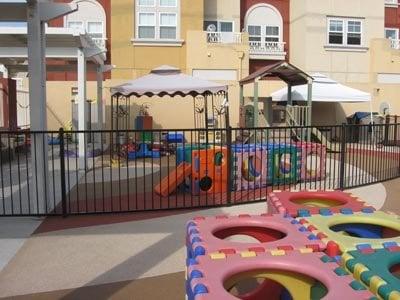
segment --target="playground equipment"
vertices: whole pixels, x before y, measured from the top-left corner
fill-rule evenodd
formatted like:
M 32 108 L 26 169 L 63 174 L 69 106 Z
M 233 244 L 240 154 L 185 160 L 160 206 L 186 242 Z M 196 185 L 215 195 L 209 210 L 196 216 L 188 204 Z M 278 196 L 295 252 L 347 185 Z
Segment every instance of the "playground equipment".
M 387 243 L 396 243 L 400 246 L 400 227 L 399 216 L 386 213 L 379 211 L 374 211 L 369 208 L 365 208 L 358 212 L 353 212 L 350 210 L 345 210 L 338 214 L 333 214 L 329 209 L 321 211 L 319 215 L 313 215 L 309 217 L 301 218 L 300 221 L 304 226 L 310 229 L 313 234 L 320 237 L 326 243 L 332 241 L 336 243 L 342 252 L 344 252 L 368 248 L 384 248 Z
M 374 208 L 366 205 L 365 202 L 349 193 L 338 191 L 289 191 L 282 191 L 276 190 L 268 195 L 267 198 L 268 211 L 276 213 L 288 214 L 293 217 L 307 217 L 322 213 L 346 213 L 359 212 L 365 209 L 374 210 Z
M 208 299 L 230 300 L 237 299 L 270 299 L 274 300 L 285 299 L 303 300 L 316 299 L 332 300 L 345 299 L 372 299 L 373 294 L 367 290 L 333 260 L 321 253 L 301 253 L 296 251 L 274 250 L 266 250 L 265 252 L 247 251 L 237 255 L 230 255 L 223 253 L 216 253 L 187 260 L 187 267 L 186 291 L 189 300 Z M 250 278 L 271 280 L 279 285 L 262 284 L 254 291 L 250 291 L 244 298 L 240 295 L 236 297 L 230 293 L 237 285 Z
M 192 178 L 192 194 L 195 195 L 210 193 L 214 194 L 228 191 L 227 190 L 227 176 L 228 170 L 226 156 L 227 158 L 227 149 L 222 147 L 215 147 L 210 149 L 200 150 L 196 150 L 192 152 L 192 161 L 193 165 Z
M 325 154 L 324 146 L 312 143 L 302 144 L 271 144 L 236 144 L 232 145 L 232 186 L 234 191 L 247 190 L 251 190 L 266 187 L 269 183 L 286 185 L 295 183 L 302 179 L 307 180 L 315 175 L 315 180 L 324 175 Z M 182 140 L 178 133 L 174 133 L 170 138 L 176 141 L 176 165 L 186 162 L 193 164 L 192 172 L 187 177 L 185 181 L 187 187 L 190 187 L 193 195 L 198 195 L 208 193 L 218 193 L 227 191 L 227 177 L 228 167 L 226 162 L 227 148 L 215 146 L 211 147 L 207 144 L 189 144 L 177 143 Z M 307 168 L 307 155 L 315 155 L 321 156 L 322 163 L 319 172 L 311 173 Z M 143 144 L 141 149 L 145 149 L 144 155 L 139 151 L 130 155 L 129 158 L 146 157 L 159 157 L 159 152 L 146 151 L 147 146 Z
M 233 146 L 232 150 L 233 154 L 233 174 L 235 190 L 246 190 L 264 187 L 269 183 L 280 184 L 289 184 L 297 182 L 300 178 L 301 163 L 300 152 L 297 146 L 293 144 L 238 144 Z
M 299 152 L 297 147 L 293 144 L 268 144 L 268 150 L 271 151 L 272 159 L 272 174 L 273 172 L 272 182 L 276 184 L 289 184 L 297 182 L 299 176 L 301 164 L 301 160 L 299 158 Z
M 156 193 L 162 196 L 166 197 L 175 191 L 178 186 L 184 182 L 186 177 L 188 177 L 191 173 L 192 165 L 188 163 L 184 162 L 183 162 L 175 169 L 157 185 L 156 185 L 154 189 Z
M 160 151 L 153 149 L 155 150 L 151 150 L 149 149 L 150 145 L 146 143 L 142 143 L 138 145 L 138 149 L 137 151 L 133 151 L 128 153 L 128 159 L 146 158 L 159 158 L 162 156 L 161 155 Z
M 349 194 L 341 192 L 304 191 L 294 192 L 276 192 L 269 194 L 269 199 L 274 198 L 280 199 L 285 205 L 298 201 L 298 205 L 317 205 L 326 207 L 312 207 L 306 211 L 282 211 L 278 214 L 263 214 L 259 216 L 242 215 L 234 216 L 197 217 L 188 222 L 186 229 L 187 264 L 186 277 L 186 292 L 188 299 L 218 299 L 223 300 L 234 299 L 253 300 L 270 299 L 274 300 L 337 299 L 377 299 L 400 300 L 400 227 L 399 216 L 378 211 L 364 205 L 364 202 Z M 290 214 L 296 214 L 304 217 L 293 218 Z
M 342 256 L 341 265 L 348 271 L 353 274 L 354 278 L 361 282 L 365 286 L 371 290 L 376 296 L 382 299 L 400 299 L 400 279 L 399 275 L 400 267 L 400 246 L 395 243 L 384 243 L 384 248 L 380 249 L 365 248 L 354 251 L 350 251 Z
M 190 184 L 186 184 L 191 188 L 193 195 L 199 195 L 208 193 L 213 194 L 221 193 L 227 191 L 227 173 L 228 171 L 226 159 L 227 155 L 227 148 L 216 147 L 208 149 L 191 150 L 182 147 L 178 149 L 179 159 L 177 155 L 177 163 L 178 167 L 170 172 L 165 178 L 163 178 L 160 184 L 155 187 L 155 192 L 163 196 L 167 196 L 175 191 L 178 186 L 184 183 L 186 179 L 190 177 Z M 177 179 L 177 174 L 181 174 L 185 177 Z M 192 166 L 189 169 L 188 165 Z
M 321 144 L 315 143 L 311 143 L 299 142 L 295 144 L 300 149 L 300 158 L 301 164 L 300 177 L 302 181 L 323 180 L 325 177 L 326 157 L 327 153 L 326 146 Z
M 233 156 L 232 163 L 232 168 L 234 184 L 234 190 L 238 191 L 241 190 L 246 190 L 264 187 L 267 185 L 267 181 L 270 181 L 272 172 L 272 167 L 270 163 L 267 167 L 268 151 L 259 145 L 254 145 L 246 144 L 244 145 L 234 145 L 232 149 Z
M 260 252 L 271 251 L 288 251 L 297 250 L 302 253 L 321 251 L 325 250 L 325 244 L 317 238 L 313 240 L 308 239 L 310 232 L 301 229 L 302 224 L 292 224 L 293 218 L 284 218 L 279 215 L 265 215 L 258 216 L 243 215 L 235 216 L 199 217 L 188 223 L 186 243 L 187 243 L 188 258 L 195 258 L 202 255 L 208 255 L 213 253 L 238 254 L 250 251 Z M 249 236 L 257 241 L 252 242 L 235 242 L 227 241 L 226 238 L 239 235 Z

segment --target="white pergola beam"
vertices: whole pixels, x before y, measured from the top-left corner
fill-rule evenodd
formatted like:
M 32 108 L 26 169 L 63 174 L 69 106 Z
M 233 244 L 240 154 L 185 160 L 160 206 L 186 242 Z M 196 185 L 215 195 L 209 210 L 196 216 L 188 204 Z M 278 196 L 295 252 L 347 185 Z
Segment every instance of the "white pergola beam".
M 70 72 L 78 70 L 76 64 L 68 64 L 66 65 L 48 65 L 46 68 L 48 72 Z M 0 64 L 2 64 L 11 72 L 28 72 L 28 65 L 26 64 L 13 64 L 4 60 L 0 58 Z M 87 64 L 87 71 L 96 72 L 97 72 L 99 67 L 100 67 L 102 73 L 108 72 L 112 70 L 112 66 L 110 65 L 101 65 Z
M 87 103 L 86 105 L 87 95 L 86 97 L 87 92 L 86 87 L 87 89 L 86 82 L 86 59 L 84 49 L 78 47 L 77 54 L 77 58 L 78 64 L 77 68 L 78 86 L 78 131 L 86 131 L 86 117 L 87 113 L 86 111 Z M 79 164 L 81 169 L 85 168 L 85 154 L 87 142 L 87 138 L 85 138 L 85 133 L 78 133 L 78 148 Z
M 76 59 L 77 55 L 76 54 L 76 47 L 52 47 L 46 49 L 46 57 L 49 58 L 57 58 Z M 28 56 L 28 49 L 25 47 L 0 47 L 0 58 L 27 58 Z

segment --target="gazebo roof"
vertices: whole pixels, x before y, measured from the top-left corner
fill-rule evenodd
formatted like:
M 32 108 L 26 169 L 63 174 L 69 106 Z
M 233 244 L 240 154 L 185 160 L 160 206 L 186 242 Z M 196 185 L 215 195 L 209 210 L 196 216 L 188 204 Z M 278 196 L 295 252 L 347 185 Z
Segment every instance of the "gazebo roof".
M 264 80 L 271 77 L 277 77 L 289 84 L 293 86 L 307 84 L 313 78 L 303 71 L 299 69 L 293 65 L 284 61 L 281 61 L 276 63 L 262 68 L 251 74 L 245 78 L 240 81 L 240 85 L 244 85 L 253 82 L 257 80 Z
M 163 96 L 167 95 L 172 96 L 185 96 L 189 95 L 194 96 L 227 92 L 229 86 L 222 84 L 212 82 L 184 74 L 178 69 L 174 67 L 163 65 L 152 70 L 149 74 L 121 85 L 111 88 L 112 95 L 120 95 L 128 97 L 133 96 L 139 97 L 144 96 Z

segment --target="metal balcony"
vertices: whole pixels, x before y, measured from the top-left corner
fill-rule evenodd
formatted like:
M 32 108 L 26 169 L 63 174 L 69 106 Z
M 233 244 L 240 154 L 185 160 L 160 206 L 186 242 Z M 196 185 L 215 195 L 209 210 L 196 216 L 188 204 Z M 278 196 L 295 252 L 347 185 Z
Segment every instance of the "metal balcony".
M 285 45 L 285 42 L 265 42 L 255 41 L 251 41 L 249 42 L 250 48 L 250 58 L 253 59 L 264 59 L 281 60 L 285 59 L 286 53 L 284 49 Z
M 207 42 L 209 43 L 222 44 L 241 44 L 242 42 L 242 35 L 241 33 L 233 32 L 207 32 Z

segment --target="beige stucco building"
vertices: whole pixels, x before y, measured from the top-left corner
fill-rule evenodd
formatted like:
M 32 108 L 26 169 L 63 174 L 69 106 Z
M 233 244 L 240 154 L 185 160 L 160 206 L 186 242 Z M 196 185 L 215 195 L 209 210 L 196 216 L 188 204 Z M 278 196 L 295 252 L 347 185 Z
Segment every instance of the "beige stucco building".
M 77 26 L 80 21 L 89 28 L 102 28 L 102 38 L 97 38 L 108 50 L 108 62 L 115 67 L 105 78 L 103 94 L 104 98 L 106 123 L 110 125 L 110 88 L 114 86 L 147 74 L 152 69 L 161 65 L 169 65 L 177 67 L 187 74 L 228 84 L 232 127 L 239 124 L 239 90 L 238 81 L 259 67 L 273 63 L 283 58 L 310 74 L 322 73 L 346 85 L 371 93 L 373 110 L 378 112 L 383 102 L 390 106 L 390 114 L 400 114 L 400 106 L 397 102 L 400 96 L 400 50 L 392 40 L 385 39 L 385 18 L 387 19 L 387 5 L 385 10 L 385 0 L 281 0 L 217 0 L 121 0 L 115 1 L 101 0 L 102 7 L 101 18 L 90 26 L 90 14 L 82 8 L 81 16 L 76 15 L 51 26 Z M 190 128 L 194 127 L 192 99 L 144 98 L 132 100 L 130 129 L 134 129 L 134 119 L 142 104 L 146 103 L 154 120 L 154 128 Z M 48 108 L 48 124 L 50 130 L 71 124 L 73 91 L 77 84 L 73 74 L 51 76 L 47 84 Z M 314 124 L 334 124 L 344 122 L 346 117 L 357 111 L 369 111 L 369 104 L 326 104 L 315 103 L 313 109 Z M 275 80 L 260 83 L 259 96 L 266 97 L 284 86 L 283 82 Z M 87 99 L 96 99 L 96 84 L 90 76 L 87 88 Z M 247 102 L 252 101 L 253 89 L 249 84 L 243 92 Z M 279 20 L 275 25 L 268 20 L 263 24 L 263 14 L 267 13 L 269 19 Z M 88 4 L 95 5 L 96 0 L 85 0 Z
M 371 93 L 373 98 L 372 107 L 374 111 L 378 111 L 382 102 L 386 102 L 391 106 L 390 114 L 400 114 L 400 107 L 397 103 L 400 89 L 400 67 L 399 60 L 400 50 L 391 49 L 389 40 L 384 39 L 385 25 L 385 1 L 367 0 L 356 0 L 352 1 L 340 0 L 329 0 L 325 1 L 311 0 L 291 1 L 290 21 L 291 39 L 290 46 L 291 62 L 310 74 L 317 73 L 322 73 L 343 84 Z M 333 124 L 345 121 L 345 117 L 357 111 L 369 111 L 369 104 L 318 104 L 314 104 L 313 115 L 316 124 Z M 386 74 L 386 78 L 382 78 L 382 74 Z
M 112 50 L 112 63 L 116 66 L 112 72 L 112 79 L 105 84 L 110 87 L 146 74 L 156 67 L 162 65 L 170 65 L 179 68 L 184 73 L 206 79 L 226 83 L 229 87 L 229 97 L 231 101 L 231 122 L 235 127 L 238 123 L 238 101 L 239 94 L 238 81 L 249 73 L 248 40 L 246 35 L 240 33 L 240 1 L 202 1 L 178 0 L 176 10 L 172 8 L 166 10 L 162 7 L 140 7 L 139 2 L 132 0 L 124 0 L 112 3 L 111 20 Z M 151 98 L 144 97 L 132 101 L 131 113 L 134 117 L 138 112 L 141 105 L 146 103 L 153 118 L 155 128 L 190 128 L 194 127 L 193 104 L 193 99 L 189 98 L 182 99 L 178 98 L 172 99 L 168 97 L 161 98 L 157 97 Z M 155 36 L 144 38 L 140 36 L 141 14 L 152 14 L 154 10 L 161 14 L 176 14 L 176 36 L 172 39 L 164 39 L 156 34 L 161 34 L 161 17 L 155 17 Z M 222 36 L 209 34 L 203 29 L 207 22 L 214 24 L 214 20 L 227 21 L 223 24 L 215 22 L 216 29 L 221 30 L 220 26 L 230 26 L 231 31 Z

